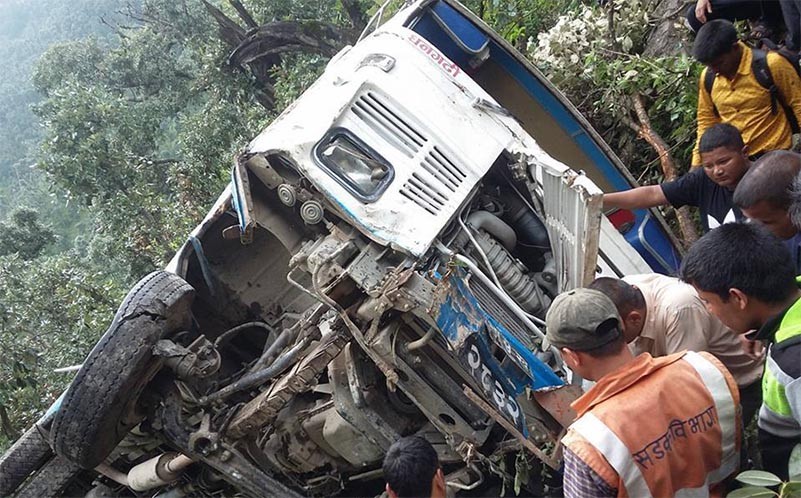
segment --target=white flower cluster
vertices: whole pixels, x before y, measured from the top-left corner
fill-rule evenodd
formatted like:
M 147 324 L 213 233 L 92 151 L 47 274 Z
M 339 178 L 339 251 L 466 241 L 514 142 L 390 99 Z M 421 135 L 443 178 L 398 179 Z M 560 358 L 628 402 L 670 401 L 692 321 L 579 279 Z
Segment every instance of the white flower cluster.
M 555 25 L 549 30 L 538 34 L 536 40 L 529 38 L 527 49 L 532 60 L 538 67 L 551 77 L 581 74 L 584 69 L 585 58 L 590 54 L 616 49 L 627 54 L 631 54 L 634 47 L 634 40 L 641 40 L 648 27 L 648 16 L 641 0 L 628 0 L 614 3 L 614 31 L 615 43 L 612 43 L 609 27 L 608 11 L 597 6 L 582 4 L 575 10 L 559 17 Z

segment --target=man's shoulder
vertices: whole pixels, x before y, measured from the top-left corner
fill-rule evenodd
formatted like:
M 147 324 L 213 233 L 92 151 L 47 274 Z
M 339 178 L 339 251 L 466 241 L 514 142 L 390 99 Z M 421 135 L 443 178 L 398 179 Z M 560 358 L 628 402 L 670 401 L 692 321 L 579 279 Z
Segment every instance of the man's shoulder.
M 767 51 L 766 58 L 767 64 L 771 71 L 775 69 L 782 70 L 794 70 L 792 63 L 788 58 L 784 56 L 776 50 Z
M 710 187 L 707 182 L 716 185 L 709 180 L 702 167 L 698 167 L 691 170 L 675 179 L 663 182 L 660 185 L 669 202 L 673 204 L 675 200 L 681 199 L 684 204 L 698 205 L 702 192 L 708 191 Z
M 675 180 L 677 182 L 684 182 L 696 184 L 699 186 L 708 187 L 719 187 L 716 183 L 711 180 L 705 172 L 702 166 L 694 167 L 689 171 Z
M 644 273 L 640 274 L 632 274 L 623 276 L 622 279 L 626 282 L 634 285 L 651 287 L 671 285 L 676 282 L 680 282 L 679 278 L 657 273 Z
M 631 275 L 623 277 L 623 280 L 630 284 L 637 286 L 642 291 L 653 296 L 653 306 L 673 309 L 678 308 L 703 306 L 696 292 L 692 286 L 675 277 L 655 273 L 651 274 Z
M 773 345 L 770 349 L 770 354 L 771 358 L 782 371 L 786 375 L 794 379 L 801 379 L 801 364 L 798 360 L 801 356 L 801 336 L 795 336 L 795 337 Z

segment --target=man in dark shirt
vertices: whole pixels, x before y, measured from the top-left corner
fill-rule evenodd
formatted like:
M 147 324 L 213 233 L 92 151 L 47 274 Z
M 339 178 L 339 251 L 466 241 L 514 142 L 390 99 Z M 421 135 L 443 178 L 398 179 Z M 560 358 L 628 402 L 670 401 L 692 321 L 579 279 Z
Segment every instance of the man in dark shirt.
M 742 213 L 733 204 L 733 193 L 736 186 L 751 164 L 740 132 L 731 124 L 721 123 L 708 128 L 702 136 L 699 146 L 703 167 L 695 169 L 678 179 L 657 185 L 638 187 L 627 191 L 605 194 L 603 200 L 605 209 L 612 208 L 634 209 L 655 207 L 669 204 L 676 208 L 687 205 L 699 208 L 701 223 L 705 232 L 724 223 L 743 219 Z
M 446 484 L 436 451 L 430 443 L 422 436 L 408 436 L 395 441 L 388 450 L 383 463 L 383 471 L 386 482 L 386 493 L 389 498 L 446 498 Z

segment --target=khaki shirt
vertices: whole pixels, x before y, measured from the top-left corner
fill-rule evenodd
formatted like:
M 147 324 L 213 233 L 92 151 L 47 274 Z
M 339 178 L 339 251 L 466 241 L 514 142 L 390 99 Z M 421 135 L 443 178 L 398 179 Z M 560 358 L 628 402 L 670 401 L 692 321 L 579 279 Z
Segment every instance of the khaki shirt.
M 634 354 L 649 353 L 654 357 L 666 356 L 683 350 L 698 351 L 706 351 L 714 355 L 731 372 L 739 387 L 746 387 L 761 378 L 764 360 L 755 360 L 747 356 L 743 350 L 738 336 L 708 312 L 693 287 L 675 278 L 659 274 L 627 275 L 623 280 L 639 288 L 645 298 L 646 306 L 646 321 L 640 336 L 629 344 Z

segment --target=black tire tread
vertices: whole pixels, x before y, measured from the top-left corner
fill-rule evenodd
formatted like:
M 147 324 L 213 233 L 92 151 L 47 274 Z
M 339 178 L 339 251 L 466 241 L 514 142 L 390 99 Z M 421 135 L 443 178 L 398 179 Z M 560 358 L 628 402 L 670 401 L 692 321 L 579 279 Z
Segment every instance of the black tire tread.
M 55 456 L 43 466 L 40 471 L 36 474 L 26 483 L 22 486 L 16 496 L 16 498 L 36 498 L 55 497 L 62 496 L 65 489 L 70 482 L 81 470 L 78 466 L 62 457 Z
M 53 447 L 58 454 L 84 468 L 92 468 L 102 462 L 129 429 L 118 424 L 123 409 L 141 380 L 141 369 L 152 360 L 152 346 L 169 332 L 188 326 L 191 315 L 189 311 L 194 293 L 193 288 L 180 277 L 164 271 L 156 271 L 143 278 L 126 296 L 109 328 L 88 356 L 68 390 L 53 423 Z
M 21 435 L 17 440 L 0 458 L 0 497 L 9 496 L 24 482 L 26 478 L 40 468 L 53 454 L 50 446 L 38 427 L 34 425 Z

